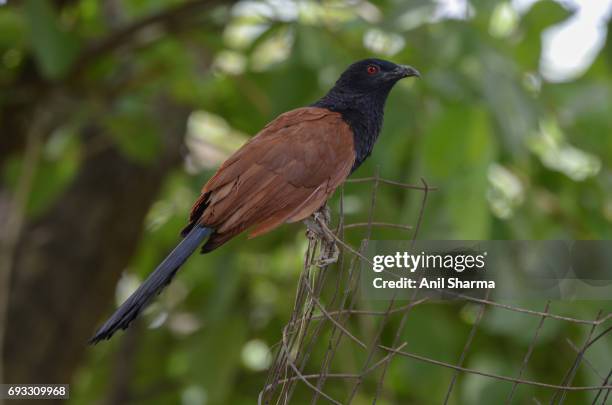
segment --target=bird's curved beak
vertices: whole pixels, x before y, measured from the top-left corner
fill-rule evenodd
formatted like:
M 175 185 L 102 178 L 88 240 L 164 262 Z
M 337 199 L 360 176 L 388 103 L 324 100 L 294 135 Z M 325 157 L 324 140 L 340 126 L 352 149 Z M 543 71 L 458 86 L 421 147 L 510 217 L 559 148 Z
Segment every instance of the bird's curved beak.
M 420 78 L 421 76 L 418 70 L 410 66 L 406 65 L 398 65 L 394 70 L 389 73 L 395 78 L 399 79 L 407 77 L 418 77 Z

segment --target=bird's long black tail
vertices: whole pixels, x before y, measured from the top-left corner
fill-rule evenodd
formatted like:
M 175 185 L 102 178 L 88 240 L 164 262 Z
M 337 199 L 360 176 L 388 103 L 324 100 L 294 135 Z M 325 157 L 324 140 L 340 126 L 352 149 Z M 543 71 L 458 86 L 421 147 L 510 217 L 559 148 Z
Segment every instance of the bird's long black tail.
M 158 293 L 166 286 L 168 285 L 180 267 L 193 252 L 195 251 L 205 238 L 211 234 L 212 229 L 196 225 L 164 260 L 147 278 L 138 288 L 116 311 L 104 324 L 89 341 L 90 344 L 98 343 L 99 341 L 109 339 L 118 329 L 126 329 L 129 325 Z

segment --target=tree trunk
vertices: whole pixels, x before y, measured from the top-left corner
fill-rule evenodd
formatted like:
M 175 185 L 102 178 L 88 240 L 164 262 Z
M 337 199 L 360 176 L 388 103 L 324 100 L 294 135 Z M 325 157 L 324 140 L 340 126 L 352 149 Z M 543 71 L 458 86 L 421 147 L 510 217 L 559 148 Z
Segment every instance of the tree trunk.
M 145 217 L 170 170 L 180 162 L 180 151 L 189 111 L 164 100 L 156 107 L 158 122 L 163 138 L 162 152 L 151 165 L 137 163 L 124 156 L 114 147 L 87 156 L 73 182 L 43 217 L 23 228 L 13 262 L 3 357 L 6 383 L 69 383 L 80 360 L 88 348 L 87 342 L 104 313 L 109 310 L 108 305 L 118 279 L 134 253 L 141 235 Z M 86 130 L 88 138 L 101 136 L 101 128 L 91 127 Z

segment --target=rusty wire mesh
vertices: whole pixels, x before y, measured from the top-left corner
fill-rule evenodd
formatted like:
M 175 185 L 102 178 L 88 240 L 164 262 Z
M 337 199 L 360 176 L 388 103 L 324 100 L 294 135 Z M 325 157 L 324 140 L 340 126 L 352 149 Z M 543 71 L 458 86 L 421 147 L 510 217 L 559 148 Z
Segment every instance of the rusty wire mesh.
M 423 180 L 421 185 L 410 185 L 380 178 L 377 170 L 376 176 L 349 180 L 348 183 L 370 183 L 372 187 L 367 222 L 345 223 L 344 208 L 344 188 L 341 193 L 338 224 L 332 235 L 342 251 L 336 266 L 321 266 L 333 250 L 329 238 L 309 237 L 309 242 L 290 320 L 284 327 L 266 382 L 259 395 L 258 404 L 292 404 L 296 389 L 306 389 L 311 403 L 351 404 L 366 381 L 370 386 L 368 399 L 373 405 L 384 396 L 385 379 L 391 361 L 415 361 L 450 370 L 451 376 L 443 403 L 454 403 L 451 399 L 458 379 L 463 374 L 472 374 L 507 385 L 506 404 L 517 403 L 515 394 L 520 386 L 531 386 L 548 391 L 547 404 L 567 403 L 568 392 L 585 391 L 590 393 L 590 404 L 607 404 L 612 386 L 612 363 L 608 372 L 601 372 L 586 358 L 587 350 L 612 331 L 612 314 L 599 311 L 593 319 L 582 319 L 556 314 L 549 311 L 551 301 L 543 302 L 541 311 L 510 305 L 484 298 L 477 298 L 456 294 L 458 298 L 478 307 L 472 326 L 456 362 L 444 361 L 433 356 L 415 353 L 407 349 L 410 341 L 402 341 L 402 333 L 409 323 L 411 311 L 420 306 L 431 304 L 429 297 L 419 298 L 416 289 L 408 303 L 400 303 L 395 296 L 386 304 L 384 310 L 372 310 L 360 301 L 359 260 L 369 260 L 363 255 L 376 227 L 388 227 L 408 232 L 412 241 L 416 240 L 424 216 L 429 193 L 436 190 Z M 493 307 L 538 319 L 534 331 L 516 331 L 531 334 L 530 343 L 520 362 L 520 369 L 506 375 L 465 367 L 466 360 L 473 350 L 474 339 L 486 310 Z M 565 342 L 572 353 L 573 360 L 560 382 L 545 382 L 526 378 L 529 364 L 545 322 L 550 319 L 587 328 L 585 341 L 578 344 L 567 337 Z M 421 193 L 420 208 L 413 224 L 397 224 L 377 221 L 375 217 L 378 190 L 380 186 L 408 189 Z M 334 361 L 342 344 L 363 352 L 365 360 L 361 365 L 352 364 L 354 371 L 339 370 Z M 601 384 L 592 386 L 572 385 L 581 364 L 600 379 Z M 345 230 L 360 228 L 365 232 L 358 249 L 345 242 Z M 367 320 L 365 327 L 358 328 L 356 320 Z M 533 395 L 531 403 L 543 403 Z M 319 352 L 315 362 L 314 350 Z M 396 403 L 387 398 L 385 403 Z

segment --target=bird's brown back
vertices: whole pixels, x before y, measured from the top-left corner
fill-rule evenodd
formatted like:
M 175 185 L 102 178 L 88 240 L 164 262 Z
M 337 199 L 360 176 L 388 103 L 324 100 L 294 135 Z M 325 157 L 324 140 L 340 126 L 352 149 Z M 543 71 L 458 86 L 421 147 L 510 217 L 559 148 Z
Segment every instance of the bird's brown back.
M 200 197 L 194 205 L 190 217 L 190 223 L 184 231 L 191 229 L 196 223 L 215 229 L 213 234 L 203 248 L 205 252 L 214 249 L 245 230 L 251 228 L 250 237 L 260 235 L 273 229 L 285 222 L 293 222 L 305 219 L 321 207 L 334 191 L 348 176 L 355 160 L 352 131 L 338 112 L 316 107 L 307 107 L 290 111 L 279 116 L 226 160 L 216 173 L 204 186 Z

